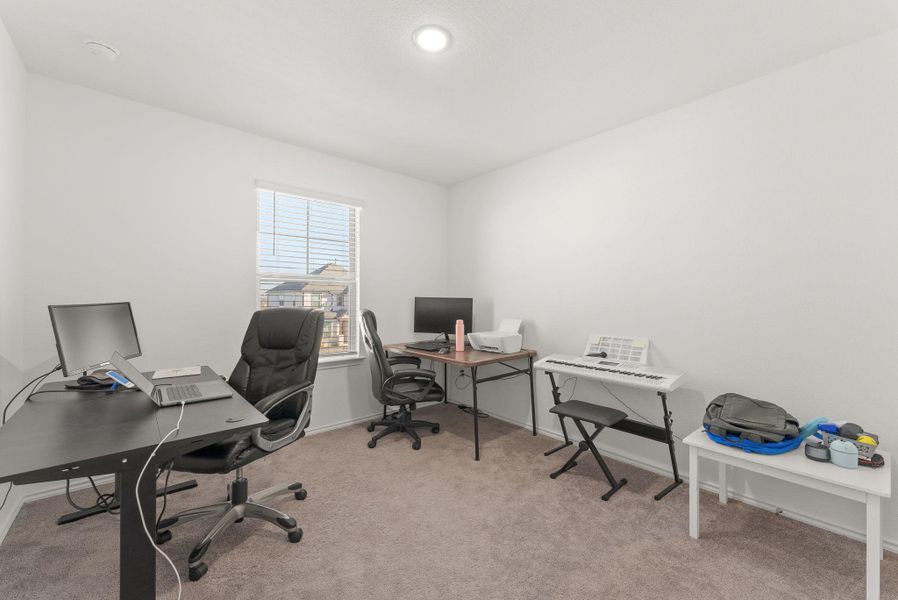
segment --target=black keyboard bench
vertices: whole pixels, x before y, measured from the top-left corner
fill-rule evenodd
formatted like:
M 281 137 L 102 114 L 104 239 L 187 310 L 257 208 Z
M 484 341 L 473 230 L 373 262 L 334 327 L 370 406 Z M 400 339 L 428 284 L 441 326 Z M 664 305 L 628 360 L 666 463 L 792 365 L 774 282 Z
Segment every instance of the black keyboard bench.
M 582 435 L 584 441 L 579 442 L 578 449 L 562 467 L 549 475 L 553 479 L 577 465 L 577 459 L 583 452 L 590 450 L 612 488 L 600 497 L 605 502 L 617 491 L 627 483 L 627 479 L 616 480 L 595 445 L 594 440 L 604 428 L 613 426 L 626 418 L 627 414 L 619 410 L 578 400 L 571 400 L 556 405 L 549 411 L 563 417 L 570 418 Z M 584 421 L 595 425 L 595 430 L 592 434 L 588 434 L 584 425 Z

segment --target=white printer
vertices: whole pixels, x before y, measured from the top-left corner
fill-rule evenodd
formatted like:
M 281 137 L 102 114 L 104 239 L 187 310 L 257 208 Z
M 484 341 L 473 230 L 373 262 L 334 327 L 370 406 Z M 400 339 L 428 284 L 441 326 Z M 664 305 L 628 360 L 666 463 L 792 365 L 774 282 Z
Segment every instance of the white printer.
M 522 336 L 520 332 L 522 323 L 522 319 L 503 319 L 500 324 L 498 330 L 486 332 L 472 332 L 467 335 L 473 349 L 478 350 L 500 353 L 511 353 L 520 351 L 522 347 Z

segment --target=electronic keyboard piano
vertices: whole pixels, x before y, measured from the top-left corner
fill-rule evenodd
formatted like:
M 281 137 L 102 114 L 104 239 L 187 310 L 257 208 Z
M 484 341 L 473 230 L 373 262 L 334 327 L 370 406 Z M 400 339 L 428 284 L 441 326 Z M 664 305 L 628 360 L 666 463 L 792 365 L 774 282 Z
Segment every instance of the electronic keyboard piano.
M 648 366 L 637 362 L 612 360 L 600 357 L 554 354 L 535 362 L 534 368 L 557 373 L 597 380 L 607 383 L 629 386 L 659 392 L 670 392 L 681 386 L 685 380 L 685 373 L 675 370 Z
M 650 343 L 648 339 L 608 336 L 593 334 L 588 340 L 584 354 L 580 356 L 553 354 L 534 363 L 534 368 L 545 371 L 551 383 L 554 406 L 562 405 L 561 388 L 554 375 L 571 376 L 611 384 L 627 386 L 656 392 L 661 402 L 663 425 L 625 418 L 607 427 L 665 444 L 669 450 L 673 479 L 672 483 L 654 496 L 658 501 L 682 483 L 677 466 L 672 428 L 673 418 L 667 404 L 667 394 L 683 385 L 686 377 L 683 372 L 665 368 L 654 367 L 646 365 Z M 564 437 L 564 444 L 544 452 L 546 456 L 573 444 L 568 435 L 563 414 L 557 413 Z M 576 458 L 595 437 L 601 429 L 598 425 L 590 439 L 580 443 L 578 451 L 558 473 L 576 464 Z

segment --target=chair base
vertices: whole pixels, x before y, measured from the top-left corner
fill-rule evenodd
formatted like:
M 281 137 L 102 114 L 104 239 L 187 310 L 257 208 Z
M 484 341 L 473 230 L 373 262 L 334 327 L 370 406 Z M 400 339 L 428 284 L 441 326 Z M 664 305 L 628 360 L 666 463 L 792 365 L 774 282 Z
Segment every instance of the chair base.
M 208 566 L 201 560 L 216 539 L 233 524 L 241 522 L 247 518 L 264 520 L 275 525 L 286 532 L 291 543 L 296 543 L 301 540 L 303 532 L 293 517 L 261 503 L 278 495 L 293 493 L 296 500 L 304 500 L 307 496 L 307 490 L 299 483 L 277 485 L 252 495 L 248 495 L 248 481 L 242 475 L 242 468 L 238 468 L 235 479 L 228 485 L 228 501 L 187 510 L 160 521 L 157 530 L 157 543 L 161 544 L 171 539 L 171 528 L 203 517 L 214 516 L 217 520 L 204 537 L 193 549 L 188 559 L 189 577 L 191 581 L 198 581 L 208 570 Z
M 378 440 L 393 433 L 406 433 L 412 440 L 412 448 L 416 450 L 420 449 L 421 445 L 421 439 L 416 430 L 418 428 L 429 427 L 434 434 L 439 433 L 440 427 L 438 423 L 411 419 L 411 413 L 405 406 L 401 406 L 399 411 L 388 416 L 384 419 L 370 422 L 367 428 L 369 432 L 374 432 L 376 427 L 384 427 L 386 428 L 374 435 L 368 443 L 368 448 L 374 448 Z

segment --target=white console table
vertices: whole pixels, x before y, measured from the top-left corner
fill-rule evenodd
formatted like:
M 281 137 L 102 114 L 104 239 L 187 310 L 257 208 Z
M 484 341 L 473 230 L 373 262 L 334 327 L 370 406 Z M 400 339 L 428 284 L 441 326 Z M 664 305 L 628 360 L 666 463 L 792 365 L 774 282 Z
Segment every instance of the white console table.
M 719 502 L 726 505 L 728 495 L 727 480 L 727 467 L 734 467 L 803 485 L 807 487 L 864 503 L 866 508 L 866 600 L 878 600 L 880 596 L 880 562 L 883 557 L 882 540 L 882 514 L 881 499 L 891 497 L 891 460 L 888 452 L 880 451 L 885 460 L 885 465 L 877 469 L 861 467 L 857 469 L 844 469 L 832 464 L 813 461 L 805 457 L 803 447 L 781 455 L 759 455 L 715 443 L 709 439 L 703 430 L 699 429 L 685 438 L 684 442 L 689 448 L 689 535 L 697 540 L 699 536 L 699 457 L 718 462 L 719 484 Z

